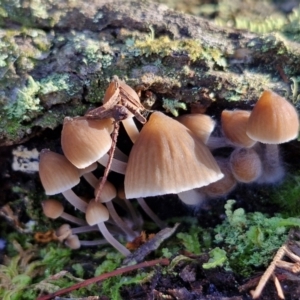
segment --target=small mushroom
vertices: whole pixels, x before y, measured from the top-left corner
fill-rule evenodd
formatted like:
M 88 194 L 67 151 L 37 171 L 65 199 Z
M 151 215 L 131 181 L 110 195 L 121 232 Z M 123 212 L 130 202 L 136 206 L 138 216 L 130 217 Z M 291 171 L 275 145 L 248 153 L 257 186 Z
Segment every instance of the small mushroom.
M 87 119 L 84 117 L 74 117 L 76 118 L 65 117 L 63 127 L 61 138 L 61 142 L 63 151 L 68 160 L 75 166 L 80 169 L 85 168 L 95 162 L 107 153 L 111 147 L 112 143 L 110 135 L 112 131 L 112 119 L 95 120 Z
M 117 195 L 117 193 L 116 189 L 113 185 L 113 184 L 108 181 L 107 180 L 104 184 L 100 197 L 100 202 L 105 204 L 108 210 L 111 217 L 114 221 L 117 226 L 124 232 L 125 232 L 128 237 L 129 240 L 133 239 L 139 235 L 139 233 L 134 232 L 123 220 L 118 214 L 116 210 L 112 201 Z M 97 188 L 95 191 L 95 196 L 97 193 Z
M 256 181 L 261 175 L 263 170 L 261 160 L 259 156 L 256 151 L 252 148 L 237 148 L 231 153 L 230 160 L 230 164 L 232 172 L 234 176 L 239 182 L 248 183 Z
M 206 144 L 211 134 L 215 127 L 215 122 L 210 116 L 203 114 L 188 114 L 177 117 L 177 121 L 178 121 L 185 126 L 195 134 L 202 142 Z
M 247 125 L 249 117 L 251 112 L 243 110 L 236 110 L 232 111 L 228 110 L 223 110 L 221 116 L 222 127 L 224 134 L 229 141 L 235 146 L 249 148 L 253 146 L 257 142 L 250 138 L 246 133 Z
M 224 197 L 230 193 L 236 186 L 237 182 L 235 178 L 232 173 L 228 160 L 229 159 L 220 158 L 216 158 L 218 164 L 224 176 L 223 178 L 199 189 L 201 192 L 205 194 L 205 196 L 212 199 L 220 197 Z
M 215 160 L 209 150 L 204 143 L 195 137 L 194 134 L 183 125 L 160 112 L 154 112 L 142 129 L 139 136 L 130 153 L 125 176 L 125 194 L 128 199 L 168 194 L 181 192 L 206 185 L 222 178 L 223 176 Z
M 106 243 L 108 242 L 104 239 L 90 241 L 80 240 L 77 234 L 72 234 L 68 236 L 65 241 L 65 245 L 74 250 L 78 249 L 82 246 L 88 246 L 86 247 L 102 245 L 108 244 Z
M 297 112 L 293 105 L 284 98 L 277 94 L 269 90 L 265 90 L 255 105 L 253 111 L 252 111 L 247 124 L 247 135 L 252 139 L 267 144 L 281 144 L 297 138 L 299 131 L 299 121 Z
M 107 228 L 104 222 L 108 220 L 109 218 L 109 213 L 107 209 L 102 203 L 98 201 L 96 203 L 95 199 L 92 199 L 89 203 L 86 212 L 86 220 L 87 222 L 90 226 L 97 225 L 104 238 L 116 249 L 125 256 L 128 256 L 130 253 L 130 251 L 115 239 L 107 229 Z
M 59 218 L 59 217 L 76 224 L 81 225 L 86 225 L 87 223 L 83 220 L 79 218 L 73 216 L 65 212 L 64 213 L 64 208 L 62 204 L 58 201 L 53 199 L 48 199 L 42 202 L 42 208 L 44 213 L 48 218 L 55 219 Z
M 64 196 L 73 206 L 81 211 L 85 212 L 87 205 L 87 203 L 77 196 L 71 189 L 80 182 L 78 169 L 67 160 L 63 155 L 53 152 L 48 149 L 43 149 L 40 154 L 39 171 L 39 175 L 43 186 L 45 190 L 46 195 L 52 195 L 62 193 Z

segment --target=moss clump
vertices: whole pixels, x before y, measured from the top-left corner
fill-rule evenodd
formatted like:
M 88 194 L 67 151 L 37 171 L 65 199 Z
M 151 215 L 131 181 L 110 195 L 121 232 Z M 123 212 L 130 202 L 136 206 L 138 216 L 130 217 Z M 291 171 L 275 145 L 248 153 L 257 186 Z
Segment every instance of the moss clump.
M 36 82 L 34 80 L 30 75 L 28 79 L 27 85 L 21 89 L 18 89 L 15 101 L 13 101 L 4 106 L 4 110 L 6 111 L 6 115 L 9 119 L 13 119 L 28 120 L 30 119 L 27 113 L 33 111 L 38 112 L 42 110 L 42 108 L 40 105 L 40 100 L 37 94 L 40 89 L 40 85 Z
M 223 55 L 223 54 L 219 49 L 207 48 L 201 44 L 200 40 L 188 39 L 172 40 L 167 36 L 161 36 L 155 39 L 152 35 L 143 40 L 135 40 L 135 41 L 132 47 L 132 51 L 135 49 L 140 51 L 140 54 L 147 56 L 155 54 L 163 57 L 173 55 L 175 54 L 188 55 L 191 61 L 195 61 L 201 59 L 205 59 L 218 65 L 218 66 L 225 67 L 226 65 L 226 60 Z
M 282 218 L 281 216 L 271 217 L 271 218 L 266 215 L 259 212 L 249 213 L 245 213 L 244 209 L 240 208 L 233 210 L 234 200 L 228 200 L 225 206 L 227 218 L 223 223 L 215 228 L 215 243 L 219 244 L 221 249 L 226 250 L 228 261 L 227 267 L 244 276 L 248 276 L 254 271 L 255 267 L 266 267 L 269 263 L 273 255 L 276 251 L 287 239 L 288 233 L 288 229 L 295 226 L 300 227 L 300 219 L 294 218 Z
M 278 205 L 282 215 L 286 216 L 290 216 L 299 217 L 300 215 L 300 171 L 295 173 L 287 176 L 283 182 L 278 187 L 274 187 L 270 195 L 270 201 Z

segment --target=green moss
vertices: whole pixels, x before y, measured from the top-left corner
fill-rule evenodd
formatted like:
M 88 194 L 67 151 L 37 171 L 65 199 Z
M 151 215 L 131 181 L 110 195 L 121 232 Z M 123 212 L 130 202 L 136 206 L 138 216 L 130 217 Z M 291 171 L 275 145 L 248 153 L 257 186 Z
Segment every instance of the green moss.
M 282 215 L 287 216 L 293 216 L 297 217 L 300 216 L 300 172 L 296 172 L 287 176 L 284 180 L 283 183 L 278 186 L 273 188 L 270 194 L 270 201 L 275 204 L 279 206 L 280 211 Z
M 147 56 L 155 54 L 163 57 L 168 56 L 175 53 L 180 54 L 188 55 L 191 61 L 197 61 L 195 60 L 205 59 L 223 67 L 226 66 L 226 60 L 223 54 L 219 49 L 213 48 L 208 48 L 202 45 L 199 40 L 190 39 L 186 39 L 172 40 L 167 36 L 161 36 L 157 38 L 153 39 L 152 35 L 143 40 L 136 39 L 132 47 L 128 46 L 131 48 L 131 51 L 138 51 L 147 57 Z
M 279 247 L 287 240 L 288 234 L 288 229 L 292 227 L 300 227 L 300 219 L 294 218 L 283 218 L 279 215 L 275 217 L 270 217 L 259 212 L 247 213 L 241 208 L 233 210 L 234 200 L 228 200 L 225 206 L 227 218 L 222 224 L 217 226 L 214 230 L 216 234 L 215 237 L 215 243 L 219 244 L 221 249 L 226 250 L 228 261 L 227 267 L 229 267 L 239 274 L 248 276 L 254 272 L 255 267 L 266 267 L 269 263 L 272 257 Z
M 31 118 L 27 114 L 33 111 L 38 112 L 42 110 L 42 108 L 40 105 L 40 100 L 37 95 L 40 89 L 40 85 L 36 82 L 34 80 L 30 75 L 28 79 L 27 85 L 21 89 L 18 89 L 17 92 L 16 99 L 5 106 L 4 107 L 5 112 L 6 110 L 6 115 L 8 119 L 13 119 L 28 120 Z

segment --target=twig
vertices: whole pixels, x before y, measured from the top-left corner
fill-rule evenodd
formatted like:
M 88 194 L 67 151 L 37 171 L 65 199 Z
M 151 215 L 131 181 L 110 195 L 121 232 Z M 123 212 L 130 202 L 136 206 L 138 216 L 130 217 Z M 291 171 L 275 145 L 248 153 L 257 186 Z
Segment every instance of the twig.
M 68 293 L 72 291 L 89 285 L 98 282 L 102 281 L 106 279 L 136 270 L 143 268 L 150 267 L 154 266 L 159 264 L 164 266 L 169 265 L 170 261 L 166 258 L 161 258 L 163 259 L 158 259 L 150 261 L 146 261 L 139 264 L 134 265 L 118 269 L 98 276 L 73 285 L 67 288 L 62 289 L 54 293 L 47 295 L 39 297 L 37 300 L 49 300 L 57 296 L 59 296 Z

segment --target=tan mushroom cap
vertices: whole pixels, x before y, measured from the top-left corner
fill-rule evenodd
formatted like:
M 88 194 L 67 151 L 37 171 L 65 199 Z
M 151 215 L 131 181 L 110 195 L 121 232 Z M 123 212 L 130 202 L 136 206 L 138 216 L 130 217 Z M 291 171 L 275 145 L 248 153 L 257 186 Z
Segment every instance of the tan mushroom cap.
M 228 110 L 223 110 L 221 116 L 222 127 L 224 134 L 228 140 L 232 142 L 234 145 L 247 148 L 253 146 L 256 142 L 247 135 L 246 131 L 249 118 L 251 112 L 243 110 L 236 110 L 232 111 Z
M 185 126 L 190 130 L 199 138 L 206 144 L 208 139 L 213 131 L 215 126 L 215 122 L 210 116 L 203 114 L 187 114 L 181 116 L 177 118 L 177 122 L 178 121 Z
M 269 90 L 265 90 L 257 102 L 249 118 L 247 126 L 247 134 L 251 139 L 268 144 L 280 144 L 294 139 L 298 136 L 299 128 L 299 122 L 298 115 L 294 106 L 281 96 Z
M 91 226 L 95 225 L 99 223 L 107 221 L 109 218 L 109 213 L 106 207 L 100 202 L 96 202 L 95 199 L 92 199 L 89 203 L 86 210 L 86 219 L 87 223 Z
M 42 208 L 45 215 L 49 218 L 55 219 L 61 216 L 64 211 L 64 208 L 62 204 L 58 201 L 53 199 L 48 199 L 42 202 Z
M 108 202 L 115 198 L 117 195 L 117 191 L 115 187 L 111 182 L 107 181 L 106 180 L 102 189 L 100 197 L 100 201 L 103 203 Z M 94 192 L 95 196 L 97 194 L 98 188 L 101 186 L 99 185 L 98 185 Z M 99 182 L 101 179 L 103 178 L 99 178 Z
M 248 183 L 256 181 L 261 175 L 263 171 L 262 163 L 260 158 L 256 151 L 252 148 L 239 148 L 234 150 L 231 154 L 230 159 L 230 163 L 232 172 L 235 178 L 240 182 Z
M 46 195 L 52 195 L 60 193 L 70 189 L 79 183 L 80 179 L 78 169 L 73 165 L 62 155 L 51 151 L 47 149 L 43 149 L 40 154 L 39 171 L 39 175 L 43 186 L 45 190 Z
M 221 197 L 225 196 L 235 188 L 237 184 L 237 182 L 232 173 L 229 163 L 226 159 L 218 158 L 217 157 L 217 162 L 224 176 L 223 178 L 204 187 L 200 188 L 200 189 L 204 194 L 210 198 L 214 198 Z
M 215 160 L 207 147 L 198 139 L 183 125 L 160 112 L 154 112 L 151 116 L 149 121 L 144 125 L 139 137 L 133 147 L 130 154 L 125 176 L 125 190 L 126 198 L 132 198 L 145 197 L 173 193 L 177 193 L 203 186 L 218 180 L 223 176 Z
M 113 127 L 112 124 L 112 119 L 94 120 L 87 119 L 84 117 L 74 117 L 76 118 L 65 117 L 64 121 L 61 139 L 62 148 L 65 155 L 70 162 L 80 169 L 85 168 L 99 159 L 108 152 L 111 146 L 112 142 L 110 135 Z

